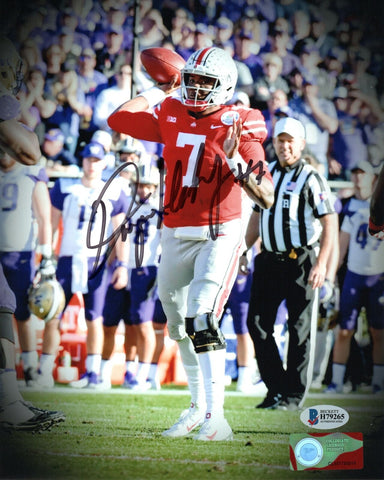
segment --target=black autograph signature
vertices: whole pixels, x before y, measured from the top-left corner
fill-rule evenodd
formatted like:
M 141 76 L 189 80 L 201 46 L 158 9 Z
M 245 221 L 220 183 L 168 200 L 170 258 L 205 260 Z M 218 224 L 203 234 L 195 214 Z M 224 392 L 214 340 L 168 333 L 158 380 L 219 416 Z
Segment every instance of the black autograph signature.
M 191 186 L 182 186 L 182 163 L 179 159 L 176 163 L 170 186 L 171 190 L 169 203 L 164 204 L 164 179 L 165 175 L 164 168 L 160 168 L 159 202 L 158 209 L 152 208 L 148 215 L 142 215 L 136 220 L 136 224 L 132 224 L 129 219 L 140 210 L 141 204 L 135 204 L 135 198 L 140 181 L 138 166 L 132 162 L 126 162 L 117 168 L 105 184 L 97 200 L 93 203 L 87 231 L 86 243 L 88 248 L 97 250 L 91 278 L 97 274 L 104 266 L 121 234 L 122 242 L 126 241 L 128 235 L 136 227 L 135 257 L 136 267 L 141 266 L 144 252 L 145 234 L 145 225 L 148 220 L 156 215 L 158 216 L 157 229 L 161 228 L 163 216 L 176 212 L 182 209 L 187 201 L 193 204 L 196 200 L 197 186 L 202 183 L 212 184 L 216 178 L 216 188 L 212 192 L 209 213 L 209 225 L 211 238 L 215 240 L 218 235 L 220 212 L 220 193 L 225 182 L 229 179 L 233 180 L 233 170 L 229 170 L 224 176 L 222 172 L 224 163 L 220 156 L 216 155 L 209 177 L 205 177 L 201 174 L 204 146 L 200 150 L 193 177 L 195 180 Z M 108 238 L 104 239 L 107 224 L 106 209 L 103 199 L 104 194 L 121 171 L 132 165 L 136 171 L 136 181 L 132 186 L 132 196 L 124 220 L 120 225 Z M 241 183 L 248 180 L 250 174 L 257 171 L 256 180 L 259 185 L 265 173 L 263 161 L 259 161 L 254 164 L 253 160 L 250 160 L 244 173 L 240 164 L 238 165 L 239 169 L 234 182 Z M 102 221 L 99 242 L 95 244 L 91 244 L 91 233 L 92 225 L 99 208 L 101 209 Z M 100 263 L 102 249 L 107 244 L 107 250 Z M 144 200 L 152 196 L 150 192 Z

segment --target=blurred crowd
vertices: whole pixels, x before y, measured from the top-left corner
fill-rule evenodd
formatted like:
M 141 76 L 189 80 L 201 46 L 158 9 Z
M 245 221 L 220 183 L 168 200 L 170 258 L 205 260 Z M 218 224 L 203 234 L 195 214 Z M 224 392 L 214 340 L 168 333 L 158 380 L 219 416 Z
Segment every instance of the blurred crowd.
M 186 59 L 194 50 L 211 45 L 220 46 L 230 52 L 238 66 L 239 76 L 236 93 L 232 101 L 262 109 L 270 134 L 276 118 L 281 114 L 297 117 L 306 127 L 308 153 L 315 157 L 327 179 L 349 180 L 351 170 L 361 160 L 367 160 L 377 169 L 382 161 L 384 105 L 382 35 L 378 11 L 373 2 L 301 0 L 228 1 L 146 0 L 138 2 L 136 22 L 134 2 L 118 0 L 68 0 L 64 1 L 42 0 L 23 7 L 21 14 L 7 24 L 8 34 L 17 46 L 24 62 L 24 85 L 20 95 L 22 106 L 21 120 L 38 134 L 49 172 L 81 169 L 81 148 L 100 130 L 113 135 L 109 150 L 113 154 L 124 138 L 110 131 L 105 120 L 116 107 L 136 93 L 148 88 L 152 82 L 138 60 L 133 72 L 134 38 L 138 43 L 138 50 L 162 46 L 173 49 Z M 161 154 L 161 145 L 146 145 L 149 154 L 155 158 Z M 265 145 L 269 161 L 274 154 L 268 139 Z M 134 24 L 138 30 L 134 36 Z

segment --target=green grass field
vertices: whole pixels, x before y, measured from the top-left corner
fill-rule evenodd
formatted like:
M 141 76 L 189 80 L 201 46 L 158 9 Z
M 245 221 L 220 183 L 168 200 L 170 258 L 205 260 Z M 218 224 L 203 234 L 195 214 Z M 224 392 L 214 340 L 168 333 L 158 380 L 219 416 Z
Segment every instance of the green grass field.
M 250 397 L 228 391 L 225 402 L 226 416 L 234 431 L 234 440 L 230 442 L 197 442 L 191 438 L 167 439 L 161 436 L 161 432 L 172 424 L 189 402 L 189 395 L 185 388 L 163 387 L 160 393 L 133 394 L 114 387 L 111 393 L 76 391 L 62 386 L 46 392 L 23 391 L 24 398 L 43 408 L 63 410 L 67 416 L 66 421 L 49 431 L 39 434 L 15 433 L 2 435 L 0 450 L 0 478 L 60 479 L 178 479 L 187 480 L 192 479 L 253 480 L 262 479 L 275 480 L 295 478 L 302 479 L 331 479 L 384 478 L 384 448 L 383 433 L 377 433 L 377 426 L 372 424 L 374 418 L 383 413 L 383 398 L 366 395 L 349 394 L 332 398 L 311 393 L 304 407 L 324 404 L 341 406 L 349 412 L 350 420 L 345 426 L 331 431 L 364 432 L 364 470 L 294 472 L 289 469 L 289 433 L 306 433 L 313 430 L 303 424 L 300 420 L 298 412 L 262 411 L 254 409 L 261 397 Z

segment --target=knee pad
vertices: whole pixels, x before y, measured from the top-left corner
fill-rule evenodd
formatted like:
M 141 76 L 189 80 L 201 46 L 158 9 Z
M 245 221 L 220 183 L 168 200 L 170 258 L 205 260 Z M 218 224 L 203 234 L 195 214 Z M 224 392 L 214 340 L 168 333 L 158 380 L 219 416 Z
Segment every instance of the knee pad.
M 192 318 L 186 318 L 186 331 L 193 343 L 196 353 L 201 353 L 214 350 L 226 349 L 226 344 L 224 336 L 218 326 L 218 320 L 212 313 L 208 313 Z
M 196 332 L 191 338 L 196 354 L 211 351 L 224 349 L 226 348 L 226 344 L 224 336 L 220 329 L 213 332 L 207 329 L 202 331 Z
M 219 321 L 213 313 L 204 313 L 206 314 L 199 315 L 195 317 L 186 317 L 186 330 L 188 335 L 191 336 L 196 332 L 207 330 L 207 329 L 213 333 L 219 328 Z

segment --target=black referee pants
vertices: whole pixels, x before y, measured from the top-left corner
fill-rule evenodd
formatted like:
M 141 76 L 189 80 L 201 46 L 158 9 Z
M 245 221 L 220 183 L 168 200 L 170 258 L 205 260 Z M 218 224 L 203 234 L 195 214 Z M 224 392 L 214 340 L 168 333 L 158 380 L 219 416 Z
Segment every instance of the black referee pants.
M 247 322 L 250 334 L 254 344 L 257 361 L 261 377 L 271 394 L 279 393 L 285 396 L 302 398 L 307 384 L 307 376 L 310 353 L 310 340 L 312 309 L 318 305 L 314 303 L 315 293 L 307 282 L 310 271 L 316 260 L 316 252 L 310 248 L 297 249 L 298 258 L 294 259 L 263 251 L 255 257 L 252 287 Z M 285 371 L 273 334 L 277 311 L 279 306 L 285 298 L 289 315 L 288 324 L 289 340 L 287 356 L 287 367 Z

